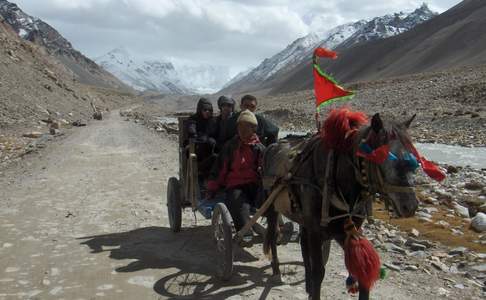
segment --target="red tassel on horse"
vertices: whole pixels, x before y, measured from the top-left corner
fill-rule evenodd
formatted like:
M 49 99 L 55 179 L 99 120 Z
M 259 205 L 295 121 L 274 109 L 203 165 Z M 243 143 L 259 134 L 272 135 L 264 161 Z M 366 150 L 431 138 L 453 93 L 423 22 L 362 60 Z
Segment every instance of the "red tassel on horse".
M 370 291 L 374 284 L 380 277 L 380 267 L 381 265 L 379 256 L 371 243 L 365 238 L 359 235 L 351 220 L 352 229 L 347 231 L 348 236 L 347 237 L 344 245 L 345 259 L 345 264 L 349 274 L 355 278 L 358 282 L 360 287 L 368 291 Z

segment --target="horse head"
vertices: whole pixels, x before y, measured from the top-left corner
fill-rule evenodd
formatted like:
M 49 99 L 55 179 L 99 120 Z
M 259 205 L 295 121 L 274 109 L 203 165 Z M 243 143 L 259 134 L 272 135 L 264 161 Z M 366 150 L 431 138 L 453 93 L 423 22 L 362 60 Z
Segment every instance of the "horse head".
M 381 118 L 379 114 L 375 114 L 372 118 L 369 126 L 364 126 L 359 135 L 357 149 L 357 154 L 360 158 L 362 175 L 363 180 L 367 182 L 370 192 L 380 194 L 384 199 L 387 207 L 391 204 L 395 213 L 400 217 L 409 217 L 414 215 L 418 207 L 418 202 L 414 188 L 414 177 L 419 164 L 420 157 L 416 157 L 417 153 L 408 134 L 407 130 L 416 115 L 403 123 L 393 122 L 384 122 Z

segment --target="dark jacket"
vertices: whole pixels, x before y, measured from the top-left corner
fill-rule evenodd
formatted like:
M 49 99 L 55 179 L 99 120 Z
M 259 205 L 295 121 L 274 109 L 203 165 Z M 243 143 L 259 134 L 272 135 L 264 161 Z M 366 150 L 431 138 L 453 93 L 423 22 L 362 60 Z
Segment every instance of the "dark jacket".
M 242 185 L 259 183 L 260 179 L 260 170 L 262 165 L 263 153 L 265 148 L 256 135 L 250 143 L 244 144 L 241 142 L 239 136 L 235 136 L 226 143 L 219 155 L 217 161 L 213 166 L 210 173 L 208 183 L 208 189 L 213 192 L 215 192 L 222 188 L 230 188 Z
M 215 124 L 215 118 L 205 119 L 202 117 L 202 113 L 203 109 L 208 108 L 212 109 L 212 105 L 210 101 L 202 97 L 198 102 L 197 107 L 197 111 L 195 115 L 190 116 L 187 122 L 187 128 L 188 138 L 193 139 L 199 143 L 209 143 L 214 145 L 215 141 L 211 137 L 212 132 L 214 132 Z
M 257 132 L 256 132 L 260 140 L 263 145 L 267 146 L 278 141 L 278 136 L 279 128 L 270 121 L 265 118 L 259 114 L 255 114 L 258 122 Z M 229 140 L 237 134 L 237 120 L 241 112 L 238 112 L 232 116 L 228 121 L 228 128 L 226 134 L 225 141 Z
M 210 135 L 211 137 L 215 139 L 216 143 L 216 148 L 217 152 L 220 152 L 224 145 L 227 140 L 227 136 L 229 136 L 228 129 L 229 131 L 229 125 L 231 117 L 225 120 L 222 119 L 221 115 L 220 115 L 215 118 L 214 123 L 214 129 Z

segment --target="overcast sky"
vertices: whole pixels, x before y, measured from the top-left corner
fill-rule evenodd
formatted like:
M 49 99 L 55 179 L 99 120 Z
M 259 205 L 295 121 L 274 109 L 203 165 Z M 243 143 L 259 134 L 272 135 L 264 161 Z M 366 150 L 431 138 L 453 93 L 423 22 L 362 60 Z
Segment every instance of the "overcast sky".
M 289 43 L 315 29 L 331 28 L 344 23 L 401 11 L 410 11 L 420 6 L 425 1 L 385 0 L 307 0 L 303 1 L 289 0 L 235 0 L 221 1 L 199 0 L 9 0 L 16 3 L 27 13 L 42 19 L 54 27 L 73 44 L 75 48 L 92 58 L 96 58 L 119 46 L 124 46 L 133 54 L 141 58 L 163 58 L 176 59 L 191 62 L 230 66 L 232 73 L 257 65 L 265 58 L 269 57 L 286 47 Z M 442 12 L 457 4 L 461 0 L 430 0 L 426 1 L 433 11 Z

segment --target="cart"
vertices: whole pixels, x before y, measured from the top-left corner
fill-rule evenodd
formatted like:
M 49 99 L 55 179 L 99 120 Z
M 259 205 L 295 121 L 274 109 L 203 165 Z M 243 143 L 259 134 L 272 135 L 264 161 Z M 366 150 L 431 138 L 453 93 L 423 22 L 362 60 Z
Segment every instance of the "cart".
M 257 221 L 271 205 L 274 199 L 280 192 L 283 186 L 275 188 L 270 195 L 240 231 L 235 232 L 231 215 L 223 201 L 215 201 L 212 206 L 201 205 L 202 200 L 198 177 L 198 162 L 196 152 L 196 145 L 191 142 L 187 143 L 188 137 L 186 129 L 189 115 L 178 116 L 179 146 L 179 178 L 174 177 L 170 177 L 168 181 L 167 192 L 167 203 L 169 222 L 171 230 L 175 233 L 181 231 L 182 219 L 182 211 L 190 207 L 194 213 L 198 211 L 207 218 L 211 218 L 213 238 L 215 242 L 217 263 L 216 266 L 216 276 L 223 280 L 230 280 L 233 271 L 234 247 L 238 247 L 243 240 L 246 233 L 252 228 L 256 229 L 255 231 L 260 234 L 264 234 L 264 229 Z M 289 222 L 286 227 L 293 232 L 293 224 Z

